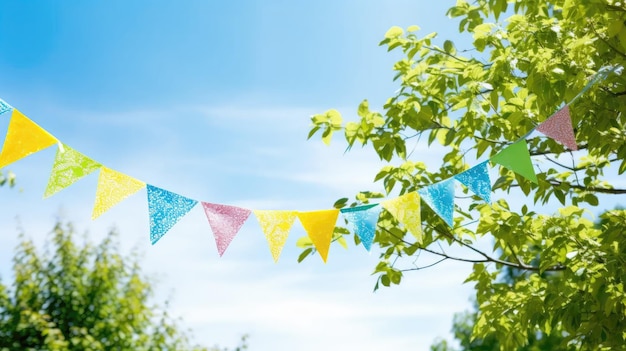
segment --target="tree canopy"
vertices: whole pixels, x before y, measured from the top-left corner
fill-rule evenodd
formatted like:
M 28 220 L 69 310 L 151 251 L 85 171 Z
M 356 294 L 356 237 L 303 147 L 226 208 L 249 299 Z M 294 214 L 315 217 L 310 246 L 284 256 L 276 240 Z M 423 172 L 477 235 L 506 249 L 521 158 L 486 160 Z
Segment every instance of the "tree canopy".
M 16 251 L 13 261 L 14 282 L 10 285 L 0 284 L 0 350 L 208 350 L 191 344 L 188 332 L 180 327 L 178 322 L 167 313 L 167 304 L 161 306 L 151 303 L 152 286 L 141 271 L 136 254 L 125 257 L 121 255 L 113 231 L 98 246 L 88 242 L 83 245 L 76 244 L 72 226 L 58 224 L 54 229 L 43 253 L 39 252 L 33 242 L 23 237 Z M 236 350 L 245 349 L 245 338 L 243 346 Z M 213 347 L 212 351 L 221 350 Z
M 411 265 L 417 255 L 425 251 L 443 260 L 459 260 L 474 266 L 466 281 L 475 285 L 477 309 L 470 340 L 494 338 L 502 350 L 521 348 L 538 333 L 558 336 L 561 349 L 593 350 L 622 348 L 626 341 L 626 294 L 623 287 L 626 276 L 626 210 L 612 208 L 626 193 L 622 175 L 626 170 L 626 118 L 623 114 L 626 100 L 626 83 L 619 68 L 626 63 L 626 3 L 610 0 L 516 0 L 477 0 L 471 3 L 460 0 L 446 14 L 458 21 L 458 31 L 469 36 L 462 44 L 438 38 L 436 33 L 419 35 L 419 27 L 391 28 L 380 43 L 390 51 L 402 51 L 403 57 L 393 67 L 399 88 L 377 113 L 365 99 L 357 109 L 358 120 L 344 122 L 340 111 L 330 110 L 312 117 L 313 125 L 309 138 L 320 132 L 323 141 L 329 143 L 334 133 L 342 131 L 349 148 L 358 145 L 372 149 L 386 164 L 374 178 L 383 184 L 387 194 L 364 191 L 351 204 L 346 197 L 336 202 L 335 207 L 356 206 L 389 195 L 405 195 L 450 178 L 522 140 L 526 141 L 537 181 L 501 166 L 492 186 L 494 200 L 489 204 L 463 187 L 468 196 L 456 202 L 452 227 L 427 206 L 421 206 L 421 232 L 414 236 L 386 210 L 380 214 L 374 243 L 382 252 L 375 272 L 381 285 L 400 284 L 407 271 L 422 269 Z M 576 152 L 549 138 L 529 133 L 567 103 L 578 148 Z M 407 150 L 422 139 L 445 154 L 440 165 L 426 165 Z M 468 255 L 453 257 L 440 249 L 440 243 L 462 248 Z M 354 234 L 343 228 L 336 228 L 334 241 L 345 242 L 345 236 Z M 485 237 L 493 241 L 493 250 L 485 251 L 476 244 Z M 514 270 L 516 279 L 502 280 L 502 272 L 506 269 Z M 313 250 L 304 241 L 302 259 Z M 614 74 L 602 74 L 611 66 Z

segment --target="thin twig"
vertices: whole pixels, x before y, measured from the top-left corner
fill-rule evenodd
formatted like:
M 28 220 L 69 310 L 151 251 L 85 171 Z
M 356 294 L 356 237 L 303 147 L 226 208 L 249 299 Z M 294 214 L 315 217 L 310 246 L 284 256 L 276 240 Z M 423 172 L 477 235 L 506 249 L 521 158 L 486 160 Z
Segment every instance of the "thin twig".
M 444 257 L 439 260 L 431 264 L 429 264 L 425 266 L 417 267 L 406 269 L 401 270 L 401 272 L 414 271 L 425 269 L 432 267 L 448 259 L 447 257 Z
M 433 250 L 426 247 L 418 246 L 420 250 L 422 250 L 447 259 L 464 262 L 473 263 L 494 263 L 522 270 L 535 271 L 541 271 L 540 267 L 530 265 L 522 263 L 516 263 L 498 259 L 491 256 L 469 244 L 466 243 L 455 237 L 450 232 L 445 232 L 437 231 L 440 235 L 444 235 L 460 245 L 467 248 L 484 257 L 484 259 L 473 259 L 461 257 L 451 256 L 445 253 Z M 418 244 L 413 244 L 406 241 L 385 228 L 379 227 L 390 235 L 409 246 Z M 542 271 L 559 271 L 564 270 L 566 266 L 559 264 L 545 269 Z M 433 230 L 437 229 L 431 226 Z

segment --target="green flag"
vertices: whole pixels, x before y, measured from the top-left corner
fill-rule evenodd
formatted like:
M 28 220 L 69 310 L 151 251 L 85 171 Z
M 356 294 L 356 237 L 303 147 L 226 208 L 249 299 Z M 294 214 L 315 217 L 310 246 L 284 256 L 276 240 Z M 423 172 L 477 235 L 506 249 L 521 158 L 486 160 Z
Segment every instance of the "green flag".
M 66 145 L 62 145 L 57 151 L 53 167 L 45 193 L 43 197 L 48 197 L 69 186 L 81 178 L 99 169 L 102 165 Z
M 521 140 L 507 147 L 491 158 L 491 161 L 519 174 L 537 184 L 537 179 L 530 157 L 527 144 L 525 140 Z

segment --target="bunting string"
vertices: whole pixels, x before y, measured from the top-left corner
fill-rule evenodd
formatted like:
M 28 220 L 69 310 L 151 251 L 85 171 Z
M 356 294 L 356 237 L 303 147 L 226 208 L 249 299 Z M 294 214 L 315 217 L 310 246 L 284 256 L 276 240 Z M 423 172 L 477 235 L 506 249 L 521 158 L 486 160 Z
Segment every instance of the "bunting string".
M 535 130 L 560 143 L 571 150 L 578 150 L 571 121 L 569 106 L 593 86 L 613 73 L 620 74 L 623 68 L 619 66 L 608 66 L 600 69 L 577 95 L 554 114 L 531 130 L 525 135 L 490 158 L 454 176 L 380 203 L 341 209 L 329 209 L 303 212 L 292 210 L 255 210 L 195 200 L 152 185 L 107 167 L 66 145 L 5 101 L 0 98 L 0 115 L 10 112 L 10 119 L 3 146 L 0 152 L 0 168 L 54 145 L 58 146 L 49 180 L 43 198 L 50 197 L 85 177 L 99 170 L 92 219 L 95 219 L 125 199 L 146 188 L 150 230 L 149 237 L 152 244 L 156 243 L 176 224 L 200 202 L 214 237 L 218 253 L 222 256 L 250 215 L 254 214 L 268 243 L 272 258 L 277 262 L 296 218 L 298 219 L 323 261 L 327 261 L 331 241 L 338 217 L 342 215 L 348 227 L 360 240 L 366 250 L 370 250 L 375 237 L 379 216 L 383 209 L 390 213 L 405 229 L 413 235 L 418 243 L 422 243 L 421 200 L 449 226 L 454 226 L 454 214 L 455 180 L 486 202 L 490 204 L 492 187 L 489 175 L 488 163 L 500 165 L 535 183 L 537 179 L 531 159 L 526 140 Z

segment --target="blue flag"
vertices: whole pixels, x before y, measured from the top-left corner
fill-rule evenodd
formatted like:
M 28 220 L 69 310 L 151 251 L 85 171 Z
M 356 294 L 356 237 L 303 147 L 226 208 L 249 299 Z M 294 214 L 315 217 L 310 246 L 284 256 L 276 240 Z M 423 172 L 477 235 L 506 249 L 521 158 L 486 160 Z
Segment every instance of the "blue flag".
M 153 245 L 198 203 L 197 201 L 148 184 L 147 187 L 147 193 L 150 221 L 150 238 Z
M 488 203 L 490 203 L 491 188 L 491 184 L 487 165 L 489 161 L 485 161 L 461 173 L 454 176 L 457 180 L 466 186 L 471 191 Z
M 417 190 L 423 201 L 452 228 L 453 225 L 454 199 L 454 185 L 453 178 L 450 178 Z
M 377 204 L 372 204 L 361 206 L 341 209 L 341 213 L 347 221 L 349 226 L 349 229 L 359 237 L 367 251 L 370 251 L 373 240 L 375 236 L 377 224 L 382 207 Z
M 14 108 L 11 106 L 7 103 L 4 100 L 0 99 L 0 115 L 6 112 L 9 112 Z

